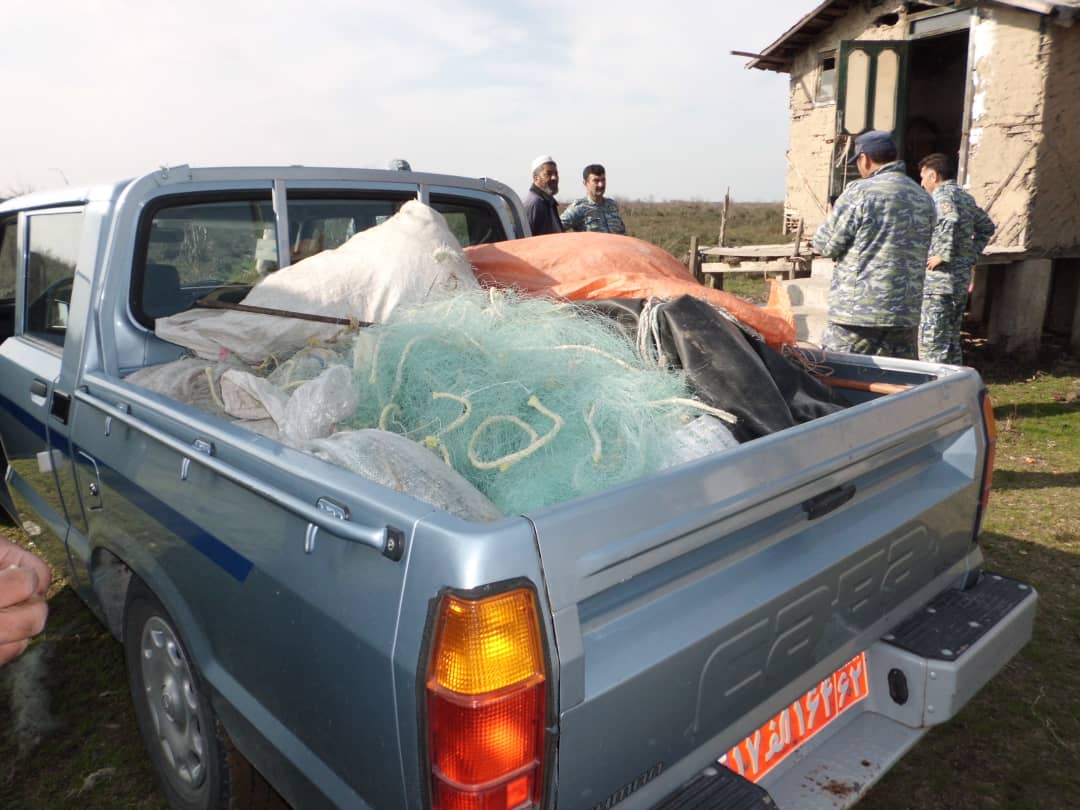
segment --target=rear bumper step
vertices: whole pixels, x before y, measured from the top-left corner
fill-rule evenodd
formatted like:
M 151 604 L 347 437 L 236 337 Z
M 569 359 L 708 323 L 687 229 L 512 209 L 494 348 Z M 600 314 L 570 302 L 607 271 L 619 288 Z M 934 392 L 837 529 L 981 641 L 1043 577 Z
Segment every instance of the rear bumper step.
M 1032 594 L 1031 587 L 1019 581 L 997 574 L 985 573 L 975 586 L 966 591 L 949 590 L 941 594 L 917 613 L 882 639 L 888 643 L 928 659 L 955 661 L 976 643 L 1012 610 Z
M 697 777 L 655 806 L 653 810 L 716 810 L 720 808 L 727 810 L 776 810 L 776 805 L 764 789 L 721 765 L 716 765 L 708 768 Z
M 708 774 L 715 769 L 722 774 L 728 770 L 718 763 L 656 805 L 656 810 L 687 810 L 701 808 L 776 808 L 780 810 L 841 810 L 852 806 L 933 726 L 951 719 L 1031 639 L 1038 595 L 1028 584 L 988 572 L 969 591 L 946 591 L 866 650 L 870 690 L 867 698 L 840 717 L 830 728 L 807 741 L 756 786 L 735 775 L 733 799 L 719 792 L 714 799 Z M 752 804 L 738 804 L 751 799 L 746 787 L 758 789 Z

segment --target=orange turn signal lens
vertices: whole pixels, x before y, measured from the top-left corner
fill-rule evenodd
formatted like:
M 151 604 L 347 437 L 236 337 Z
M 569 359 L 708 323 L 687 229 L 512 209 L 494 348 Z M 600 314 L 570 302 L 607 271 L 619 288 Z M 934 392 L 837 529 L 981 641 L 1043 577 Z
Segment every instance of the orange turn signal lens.
M 532 679 L 543 672 L 535 599 L 530 591 L 520 589 L 474 601 L 446 595 L 441 606 L 430 685 L 461 694 L 473 695 L 491 692 Z

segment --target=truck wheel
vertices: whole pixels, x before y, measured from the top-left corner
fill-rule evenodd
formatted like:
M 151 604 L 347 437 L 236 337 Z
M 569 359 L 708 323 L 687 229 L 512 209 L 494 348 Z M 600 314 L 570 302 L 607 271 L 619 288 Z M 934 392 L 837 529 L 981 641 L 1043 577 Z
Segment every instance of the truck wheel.
M 286 808 L 286 804 L 233 746 L 212 709 L 201 675 L 191 659 L 171 617 L 147 586 L 136 577 L 132 577 L 126 601 L 124 624 L 124 641 L 129 683 L 139 729 L 170 807 L 180 810 L 238 810 L 242 808 Z

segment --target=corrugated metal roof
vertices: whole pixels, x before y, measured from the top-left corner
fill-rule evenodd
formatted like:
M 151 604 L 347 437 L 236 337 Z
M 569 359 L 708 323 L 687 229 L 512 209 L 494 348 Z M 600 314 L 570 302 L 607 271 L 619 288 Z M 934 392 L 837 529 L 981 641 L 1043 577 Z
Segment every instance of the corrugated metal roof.
M 804 16 L 774 42 L 762 50 L 748 63 L 746 67 L 779 72 L 790 72 L 794 57 L 835 22 L 846 15 L 860 0 L 826 0 Z M 982 0 L 988 4 L 1005 5 L 1049 16 L 1057 16 L 1063 23 L 1071 25 L 1080 13 L 1080 0 Z M 928 2 L 927 5 L 953 6 L 952 2 Z M 736 52 L 740 55 L 749 55 L 744 52 Z

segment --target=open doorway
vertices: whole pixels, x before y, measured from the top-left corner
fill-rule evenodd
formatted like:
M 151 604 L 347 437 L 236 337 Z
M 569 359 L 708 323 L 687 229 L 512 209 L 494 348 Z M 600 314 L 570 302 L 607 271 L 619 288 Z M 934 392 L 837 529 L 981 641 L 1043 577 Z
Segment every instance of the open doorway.
M 963 30 L 946 34 L 911 41 L 909 51 L 906 115 L 903 128 L 902 157 L 906 162 L 909 175 L 918 182 L 918 162 L 932 152 L 942 152 L 958 162 L 963 134 L 964 102 L 967 75 L 968 31 Z

